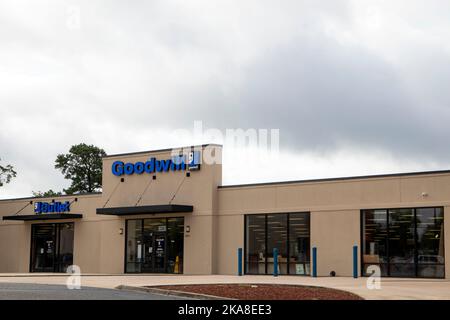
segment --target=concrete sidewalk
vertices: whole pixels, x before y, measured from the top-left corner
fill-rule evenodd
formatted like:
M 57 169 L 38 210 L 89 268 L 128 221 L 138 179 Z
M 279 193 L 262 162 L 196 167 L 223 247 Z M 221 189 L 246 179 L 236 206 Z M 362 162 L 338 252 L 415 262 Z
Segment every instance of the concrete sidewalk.
M 105 288 L 115 288 L 120 285 L 135 286 L 149 286 L 179 284 L 239 283 L 262 283 L 319 286 L 345 290 L 357 294 L 366 299 L 441 299 L 450 300 L 450 280 L 387 278 L 382 278 L 380 290 L 369 290 L 366 285 L 367 278 L 360 278 L 356 279 L 345 277 L 321 277 L 317 278 L 294 276 L 281 276 L 277 277 L 267 276 L 256 276 L 204 275 L 163 275 L 147 274 L 125 275 L 87 274 L 82 276 L 82 286 Z M 0 274 L 0 283 L 24 283 L 47 284 L 65 284 L 68 276 L 64 274 L 28 274 Z

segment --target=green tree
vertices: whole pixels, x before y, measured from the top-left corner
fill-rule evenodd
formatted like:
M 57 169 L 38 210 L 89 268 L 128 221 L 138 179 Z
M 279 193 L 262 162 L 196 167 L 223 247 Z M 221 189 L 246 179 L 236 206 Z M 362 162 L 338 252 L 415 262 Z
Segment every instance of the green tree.
M 71 194 L 85 192 L 92 192 L 101 190 L 102 176 L 102 157 L 107 155 L 104 150 L 93 145 L 89 145 L 82 143 L 72 146 L 67 154 L 58 154 L 56 161 L 55 168 L 60 170 L 64 174 L 64 178 L 72 181 L 71 186 L 67 189 L 62 190 L 67 194 Z
M 0 165 L 0 187 L 4 185 L 5 183 L 9 183 L 10 182 L 12 178 L 16 177 L 16 173 L 17 174 L 12 165 L 9 164 L 4 166 Z
M 44 192 L 40 191 L 32 191 L 33 196 L 36 197 L 50 197 L 61 196 L 62 194 L 62 192 L 58 191 L 59 192 L 54 191 L 51 189 L 49 190 Z

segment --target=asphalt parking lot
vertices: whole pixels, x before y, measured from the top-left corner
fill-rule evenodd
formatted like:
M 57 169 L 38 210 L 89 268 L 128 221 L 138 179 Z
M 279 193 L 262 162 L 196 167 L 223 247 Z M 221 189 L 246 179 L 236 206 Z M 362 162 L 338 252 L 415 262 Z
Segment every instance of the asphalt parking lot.
M 284 284 L 310 286 L 318 286 L 348 291 L 370 300 L 402 299 L 413 300 L 431 299 L 444 300 L 450 300 L 450 279 L 418 279 L 396 278 L 382 278 L 379 289 L 369 289 L 367 285 L 369 278 L 365 277 L 354 279 L 350 277 L 317 277 L 263 276 L 201 275 L 175 275 L 145 274 L 127 275 L 86 274 L 81 277 L 82 290 L 66 290 L 66 283 L 69 275 L 59 274 L 2 273 L 0 277 L 0 299 L 133 299 L 169 299 L 169 297 L 156 295 L 152 296 L 145 292 L 117 290 L 116 287 L 123 285 L 134 287 L 174 285 L 235 283 L 270 284 Z
M 165 300 L 182 299 L 179 298 L 142 292 L 136 292 L 123 290 L 89 287 L 83 287 L 80 289 L 74 289 L 70 290 L 66 286 L 62 285 L 36 284 L 32 283 L 0 283 L 0 300 Z

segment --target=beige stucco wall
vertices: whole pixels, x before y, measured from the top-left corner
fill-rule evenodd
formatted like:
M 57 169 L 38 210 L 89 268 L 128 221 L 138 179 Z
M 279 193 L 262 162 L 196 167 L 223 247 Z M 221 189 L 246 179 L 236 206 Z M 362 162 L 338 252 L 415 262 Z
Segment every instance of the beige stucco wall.
M 360 212 L 357 210 L 345 210 L 341 211 L 315 211 L 311 212 L 311 247 L 317 247 L 317 272 L 318 276 L 328 276 L 331 271 L 335 271 L 337 276 L 352 276 L 353 272 L 353 246 L 356 245 L 360 248 Z M 360 265 L 358 260 L 358 267 Z
M 83 218 L 75 222 L 74 263 L 80 266 L 84 273 L 124 273 L 125 219 L 177 216 L 185 217 L 185 226 L 190 226 L 190 233 L 185 232 L 184 245 L 184 274 L 237 274 L 237 248 L 244 248 L 244 214 L 300 212 L 311 212 L 311 246 L 318 247 L 318 276 L 327 276 L 332 269 L 340 276 L 352 276 L 352 248 L 354 244 L 360 246 L 360 209 L 441 206 L 445 207 L 445 235 L 446 277 L 450 278 L 450 173 L 320 181 L 243 186 L 220 188 L 222 176 L 222 164 L 203 164 L 200 171 L 192 172 L 189 178 L 185 178 L 185 172 L 168 172 L 156 173 L 157 179 L 152 181 L 149 174 L 126 176 L 124 182 L 111 173 L 111 164 L 117 160 L 127 162 L 146 161 L 151 155 L 159 159 L 170 159 L 170 150 L 107 157 L 103 161 L 103 194 L 77 196 L 79 200 L 71 205 L 71 212 L 83 214 Z M 30 251 L 31 222 L 11 221 L 0 221 L 0 272 L 28 272 Z M 174 195 L 173 204 L 194 205 L 194 212 L 185 214 L 155 215 L 140 215 L 123 217 L 96 215 L 96 208 L 134 206 L 150 180 L 150 186 L 138 205 L 168 204 Z M 0 200 L 0 216 L 13 214 L 33 199 Z M 19 214 L 33 214 L 33 206 L 29 205 Z M 58 197 L 58 201 L 73 200 L 73 196 Z M 218 155 L 221 160 L 221 148 L 213 145 Z M 51 197 L 38 200 L 50 202 Z M 423 192 L 428 193 L 426 197 L 421 196 Z
M 0 239 L 4 241 L 0 245 L 0 272 L 28 272 L 29 268 L 31 223 L 43 223 L 74 222 L 74 264 L 78 265 L 84 273 L 124 273 L 125 235 L 125 220 L 130 219 L 176 217 L 185 217 L 185 224 L 190 226 L 191 232 L 185 233 L 184 250 L 184 273 L 189 274 L 210 274 L 215 272 L 213 258 L 215 242 L 214 229 L 215 224 L 214 219 L 217 208 L 217 188 L 221 183 L 222 172 L 221 165 L 221 146 L 209 145 L 202 148 L 202 152 L 212 153 L 218 162 L 213 164 L 203 163 L 200 170 L 191 172 L 191 177 L 186 177 L 186 171 L 173 172 L 173 171 L 150 174 L 114 176 L 111 171 L 111 164 L 117 160 L 128 162 L 146 161 L 151 157 L 161 160 L 171 159 L 170 150 L 123 155 L 108 157 L 103 160 L 103 194 L 57 197 L 56 201 L 72 201 L 76 196 L 79 201 L 71 203 L 71 213 L 82 213 L 84 218 L 77 220 L 61 220 L 25 222 L 19 221 L 0 221 Z M 96 209 L 104 207 L 120 207 L 135 206 L 141 194 L 140 206 L 168 204 L 193 205 L 195 211 L 191 213 L 128 216 L 124 217 L 101 215 L 96 215 Z M 37 199 L 22 199 L 6 201 L 0 201 L 0 216 L 12 215 L 32 200 L 47 202 L 51 202 L 53 198 L 41 198 Z M 32 205 L 28 205 L 19 215 L 26 215 L 34 214 Z M 143 193 L 153 175 L 157 176 L 157 180 L 152 180 L 147 192 Z M 124 182 L 119 181 L 124 177 Z M 119 233 L 122 228 L 123 234 Z
M 184 246 L 184 274 L 211 274 L 215 272 L 215 266 L 213 257 L 216 238 L 213 231 L 215 227 L 215 217 L 217 210 L 217 189 L 222 180 L 221 147 L 216 145 L 210 145 L 202 149 L 203 153 L 213 153 L 217 163 L 202 163 L 200 170 L 191 172 L 190 177 L 186 177 L 185 171 L 159 173 L 124 176 L 125 182 L 120 182 L 121 177 L 114 176 L 111 171 L 111 167 L 114 161 L 130 162 L 135 163 L 139 161 L 146 162 L 151 156 L 161 160 L 170 159 L 171 155 L 170 151 L 163 151 L 121 156 L 121 155 L 105 158 L 103 164 L 103 199 L 110 199 L 107 207 L 134 206 L 142 194 L 139 205 L 158 205 L 170 203 L 180 205 L 192 205 L 195 211 L 185 214 L 159 215 L 152 217 L 182 216 L 185 218 L 185 226 L 190 226 L 190 233 L 185 233 Z M 115 264 L 109 269 L 123 271 L 123 259 L 124 245 L 123 241 L 115 250 L 120 251 L 115 253 L 115 258 L 109 257 L 111 265 L 115 261 L 120 261 L 120 265 Z M 140 215 L 133 218 L 152 218 L 147 215 Z M 151 180 L 153 175 L 157 176 L 156 180 Z M 123 217 L 122 221 L 131 217 Z M 114 250 L 113 245 L 109 249 Z M 106 270 L 106 264 L 102 269 Z M 147 191 L 143 193 L 147 186 Z
M 0 272 L 29 272 L 29 265 L 30 245 L 31 229 L 29 225 L 19 224 L 0 224 Z
M 238 263 L 237 252 L 238 248 L 244 248 L 244 216 L 241 214 L 229 214 L 227 215 L 219 215 L 217 220 L 218 224 L 217 239 L 217 253 L 215 257 L 217 266 L 217 274 L 237 274 Z
M 99 250 L 102 248 L 108 249 L 111 247 L 123 246 L 123 236 L 117 237 L 119 229 L 111 230 L 111 222 L 115 223 L 124 224 L 117 217 L 97 216 L 94 210 L 101 205 L 102 201 L 101 195 L 84 195 L 82 196 L 71 196 L 59 197 L 57 201 L 72 201 L 75 197 L 79 200 L 71 204 L 71 213 L 79 213 L 83 214 L 83 219 L 55 220 L 44 220 L 31 222 L 13 221 L 0 221 L 0 239 L 2 240 L 0 246 L 0 272 L 28 272 L 30 262 L 31 228 L 31 224 L 71 222 L 74 222 L 74 264 L 79 265 L 84 273 L 89 273 L 108 272 L 103 270 L 116 270 L 116 272 L 121 272 L 117 267 L 117 263 L 112 264 L 106 268 L 102 267 L 105 259 L 102 256 L 104 250 Z M 20 209 L 27 206 L 19 213 L 21 215 L 29 215 L 34 214 L 34 209 L 33 205 L 25 206 L 30 202 L 30 198 L 21 200 L 7 201 L 0 201 L 0 215 L 13 215 Z M 52 198 L 40 198 L 39 201 L 47 202 L 51 202 Z M 123 257 L 123 250 L 114 249 L 121 252 L 113 254 Z
M 219 250 L 217 260 L 219 273 L 234 275 L 237 271 L 237 248 L 244 247 L 244 226 L 242 216 L 246 214 L 296 212 L 311 212 L 311 246 L 318 247 L 318 276 L 327 276 L 333 269 L 339 276 L 352 276 L 352 246 L 358 244 L 358 265 L 359 267 L 360 241 L 360 209 L 445 206 L 445 223 L 446 277 L 450 279 L 450 233 L 450 173 L 435 174 L 381 177 L 358 179 L 318 181 L 295 183 L 256 185 L 219 188 L 218 235 Z M 427 193 L 426 197 L 421 196 L 423 192 Z

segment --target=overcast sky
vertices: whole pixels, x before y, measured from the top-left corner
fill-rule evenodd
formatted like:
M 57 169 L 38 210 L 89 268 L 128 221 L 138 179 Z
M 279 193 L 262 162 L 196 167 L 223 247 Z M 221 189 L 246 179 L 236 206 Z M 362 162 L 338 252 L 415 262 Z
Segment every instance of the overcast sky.
M 0 162 L 15 165 L 18 177 L 0 189 L 0 198 L 31 195 L 32 190 L 60 190 L 69 184 L 54 167 L 56 154 L 68 151 L 72 144 L 83 142 L 103 147 L 109 154 L 218 141 L 193 141 L 189 137 L 177 138 L 172 135 L 174 129 L 192 129 L 195 120 L 202 120 L 204 128 L 280 129 L 280 166 L 272 160 L 253 165 L 251 161 L 235 161 L 242 150 L 225 146 L 223 182 L 228 184 L 443 169 L 450 169 L 450 0 L 297 0 L 293 1 L 231 0 L 62 1 L 39 1 L 1 0 L 0 5 Z

